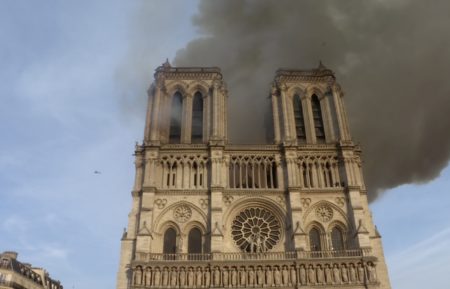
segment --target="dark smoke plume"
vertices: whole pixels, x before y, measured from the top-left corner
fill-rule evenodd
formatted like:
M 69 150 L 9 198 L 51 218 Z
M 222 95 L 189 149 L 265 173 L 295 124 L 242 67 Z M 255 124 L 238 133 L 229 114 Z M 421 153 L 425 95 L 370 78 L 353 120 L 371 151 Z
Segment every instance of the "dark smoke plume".
M 266 133 L 271 127 L 270 103 L 267 99 L 276 68 L 316 68 L 320 60 L 334 71 L 345 92 L 345 101 L 354 140 L 362 143 L 365 173 L 371 200 L 375 199 L 382 190 L 410 182 L 423 182 L 433 179 L 447 163 L 450 156 L 450 83 L 447 79 L 450 75 L 450 2 L 445 0 L 426 1 L 420 0 L 374 0 L 370 1 L 352 0 L 333 1 L 267 0 L 202 0 L 193 22 L 201 37 L 190 42 L 185 48 L 178 51 L 174 64 L 181 66 L 221 66 L 229 91 L 229 127 L 231 143 L 253 143 L 266 141 Z M 179 6 L 187 1 L 141 1 L 133 20 L 129 41 L 130 51 L 118 73 L 125 104 L 140 121 L 145 109 L 136 111 L 136 107 L 144 108 L 146 99 L 143 93 L 149 85 L 153 68 L 165 60 L 154 57 L 154 51 L 168 51 L 167 43 L 179 43 L 180 47 L 189 40 L 185 38 L 192 33 L 184 23 L 187 12 Z
M 320 59 L 334 71 L 345 92 L 345 102 L 350 120 L 353 138 L 362 144 L 365 163 L 365 173 L 370 191 L 369 196 L 373 200 L 385 189 L 412 182 L 424 182 L 436 177 L 448 161 L 450 154 L 450 34 L 450 1 L 396 0 L 362 1 L 358 0 L 334 1 L 299 1 L 237 0 L 215 1 L 206 0 L 200 2 L 199 11 L 192 21 L 203 37 L 191 41 L 185 48 L 178 51 L 175 62 L 179 66 L 218 66 L 222 68 L 229 90 L 229 128 L 232 142 L 264 142 L 270 108 L 268 100 L 269 85 L 277 68 L 316 68 Z

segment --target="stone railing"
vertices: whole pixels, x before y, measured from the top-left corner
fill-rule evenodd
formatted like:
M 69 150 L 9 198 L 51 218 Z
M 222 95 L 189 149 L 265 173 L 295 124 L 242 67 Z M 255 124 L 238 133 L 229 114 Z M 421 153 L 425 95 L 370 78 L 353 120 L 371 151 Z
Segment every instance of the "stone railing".
M 289 252 L 251 253 L 181 254 L 138 254 L 130 266 L 131 280 L 131 288 L 215 288 L 234 287 L 238 288 L 249 287 L 285 287 L 339 285 L 360 288 L 364 285 L 378 283 L 376 275 L 376 258 L 370 255 L 370 250 L 348 250 L 346 251 Z
M 136 253 L 136 261 L 146 262 L 157 261 L 187 261 L 191 262 L 200 261 L 233 261 L 256 260 L 282 260 L 305 259 L 347 258 L 352 257 L 359 257 L 370 256 L 370 249 L 353 249 L 355 250 L 332 251 L 303 251 L 281 252 L 249 253 L 236 252 L 226 253 L 205 253 L 191 254 L 181 253 L 173 254 L 151 253 Z

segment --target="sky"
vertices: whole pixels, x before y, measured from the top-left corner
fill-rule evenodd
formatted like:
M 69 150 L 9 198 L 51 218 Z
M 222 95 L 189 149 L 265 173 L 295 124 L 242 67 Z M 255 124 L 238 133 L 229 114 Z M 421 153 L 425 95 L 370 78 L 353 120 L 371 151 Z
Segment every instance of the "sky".
M 179 50 L 200 33 L 191 23 L 191 18 L 197 9 L 197 1 L 56 1 L 26 1 L 0 0 L 0 160 L 0 251 L 12 250 L 19 252 L 19 260 L 46 269 L 67 288 L 115 288 L 122 231 L 127 224 L 127 216 L 131 207 L 131 192 L 134 175 L 133 153 L 135 141 L 142 141 L 144 121 L 146 90 L 151 82 L 154 69 L 167 59 L 173 60 Z M 393 288 L 403 289 L 428 288 L 440 289 L 448 288 L 450 249 L 450 167 L 447 166 L 438 177 L 427 183 L 403 185 L 390 189 L 371 203 L 374 220 L 383 238 L 384 248 Z M 142 30 L 138 33 L 135 28 L 142 26 L 149 41 L 136 41 L 136 37 L 142 37 Z

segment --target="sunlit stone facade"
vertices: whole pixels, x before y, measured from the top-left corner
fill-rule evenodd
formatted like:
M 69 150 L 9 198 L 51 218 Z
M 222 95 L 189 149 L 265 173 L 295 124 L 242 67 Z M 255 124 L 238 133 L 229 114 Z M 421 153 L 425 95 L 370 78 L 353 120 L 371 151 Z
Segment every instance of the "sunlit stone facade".
M 247 287 L 314 288 L 318 287 L 361 288 L 390 288 L 380 237 L 373 223 L 368 205 L 366 189 L 362 174 L 360 148 L 352 142 L 343 102 L 343 93 L 332 72 L 323 66 L 310 70 L 277 70 L 271 91 L 274 144 L 246 145 L 229 144 L 227 134 L 227 90 L 219 68 L 172 67 L 167 62 L 156 69 L 154 82 L 148 92 L 149 97 L 143 144 L 136 146 L 136 175 L 132 196 L 133 203 L 128 222 L 128 229 L 123 233 L 117 288 L 202 288 Z

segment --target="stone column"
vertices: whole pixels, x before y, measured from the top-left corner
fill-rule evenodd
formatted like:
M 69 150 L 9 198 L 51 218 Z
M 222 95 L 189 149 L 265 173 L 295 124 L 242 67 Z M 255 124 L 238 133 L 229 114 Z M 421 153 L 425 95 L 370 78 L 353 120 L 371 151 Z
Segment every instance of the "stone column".
M 148 89 L 147 93 L 148 97 L 147 111 L 146 114 L 146 121 L 145 125 L 144 138 L 145 142 L 151 141 L 150 140 L 150 133 L 151 125 L 152 121 L 151 120 L 152 114 L 153 100 L 155 96 L 155 88 L 153 85 Z
M 290 123 L 288 110 L 290 106 L 288 105 L 287 100 L 287 94 L 286 96 L 287 87 L 285 84 L 281 84 L 279 88 L 280 90 L 281 103 L 282 105 L 283 123 L 284 141 L 287 142 L 291 142 L 293 138 L 291 134 L 291 130 L 290 127 L 292 124 Z
M 339 129 L 340 136 L 340 140 L 345 141 L 350 141 L 351 139 L 349 131 L 345 109 L 342 102 L 343 93 L 339 85 L 335 83 L 332 87 L 332 91 L 333 97 L 336 113 Z
M 160 127 L 159 123 L 160 121 L 161 105 L 160 105 L 163 92 L 164 89 L 165 91 L 164 85 L 164 81 L 162 80 L 157 80 L 156 88 L 153 105 L 152 110 L 150 129 L 150 141 L 153 142 L 159 142 L 160 140 Z
M 307 143 L 316 143 L 316 139 L 314 122 L 313 117 L 311 103 L 310 94 L 308 93 L 301 97 L 302 105 L 304 120 L 306 136 L 306 139 Z
M 193 99 L 191 94 L 186 93 L 186 94 L 183 98 L 182 114 L 181 133 L 181 143 L 189 143 L 191 142 L 192 120 L 192 105 Z
M 281 142 L 280 133 L 280 129 L 279 110 L 278 101 L 277 90 L 275 86 L 272 86 L 272 91 L 271 95 L 272 103 L 272 112 L 274 127 L 274 142 L 277 144 Z

